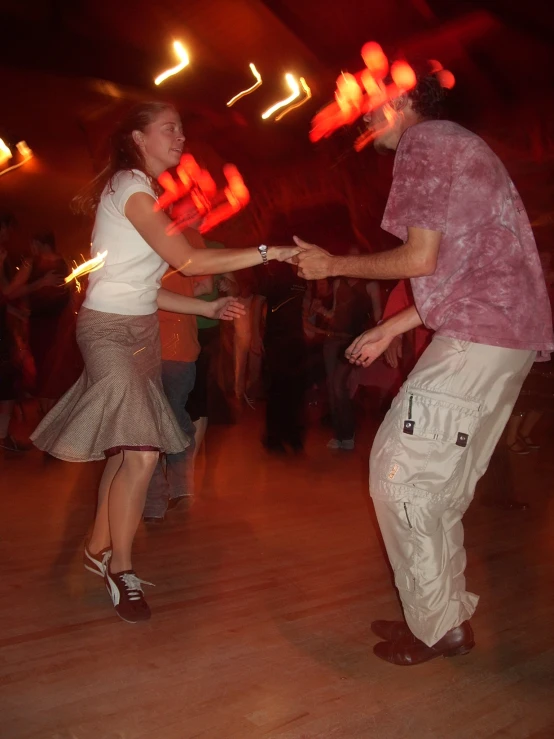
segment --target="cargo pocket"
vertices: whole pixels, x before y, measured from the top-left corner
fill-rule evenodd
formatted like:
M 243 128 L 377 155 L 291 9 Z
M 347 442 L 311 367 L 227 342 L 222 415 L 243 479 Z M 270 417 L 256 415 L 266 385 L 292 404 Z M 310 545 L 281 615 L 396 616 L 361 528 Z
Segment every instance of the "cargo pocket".
M 456 486 L 461 475 L 467 450 L 477 429 L 481 414 L 479 403 L 455 396 L 408 386 L 405 390 L 396 438 L 397 443 L 393 451 L 387 481 L 425 491 L 432 495 L 444 494 Z

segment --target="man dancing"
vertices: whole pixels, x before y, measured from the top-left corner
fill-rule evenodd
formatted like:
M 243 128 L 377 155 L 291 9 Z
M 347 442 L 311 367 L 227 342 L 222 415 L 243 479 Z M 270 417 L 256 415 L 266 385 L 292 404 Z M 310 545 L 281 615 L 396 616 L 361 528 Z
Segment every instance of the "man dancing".
M 382 253 L 338 257 L 296 238 L 303 251 L 298 257 L 300 275 L 308 279 L 342 276 L 367 279 L 411 279 L 415 305 L 358 337 L 346 351 L 351 362 L 366 367 L 386 350 L 395 337 L 423 323 L 435 331 L 434 337 L 397 396 L 374 441 L 370 461 L 370 491 L 404 610 L 405 622 L 375 621 L 371 629 L 384 640 L 374 646 L 375 655 L 396 665 L 414 665 L 433 658 L 468 653 L 475 644 L 469 620 L 477 607 L 478 596 L 466 590 L 462 516 L 470 503 L 533 362 L 547 357 L 554 348 L 550 307 L 537 249 L 524 207 L 504 166 L 482 139 L 457 124 L 439 119 L 443 92 L 435 76 L 423 76 L 412 91 L 372 114 L 376 150 L 395 150 L 394 178 L 381 227 L 403 240 L 402 246 Z

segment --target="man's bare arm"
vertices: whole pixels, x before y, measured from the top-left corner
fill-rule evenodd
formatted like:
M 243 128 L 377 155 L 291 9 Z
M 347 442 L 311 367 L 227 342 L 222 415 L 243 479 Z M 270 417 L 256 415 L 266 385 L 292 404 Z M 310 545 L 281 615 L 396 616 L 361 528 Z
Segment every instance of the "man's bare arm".
M 363 279 L 400 279 L 420 277 L 433 274 L 436 268 L 442 234 L 439 231 L 410 227 L 406 243 L 396 248 L 379 253 L 353 256 L 335 256 L 316 246 L 295 238 L 296 242 L 303 250 L 295 259 L 298 263 L 300 276 L 306 279 L 323 279 L 327 277 L 342 276 Z

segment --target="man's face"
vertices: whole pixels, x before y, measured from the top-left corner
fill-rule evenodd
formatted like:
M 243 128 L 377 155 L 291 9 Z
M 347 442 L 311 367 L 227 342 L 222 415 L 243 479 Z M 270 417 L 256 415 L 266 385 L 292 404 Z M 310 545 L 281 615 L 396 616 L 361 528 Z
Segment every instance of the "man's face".
M 404 113 L 402 109 L 399 110 L 390 103 L 389 102 L 364 116 L 364 120 L 369 128 L 374 132 L 373 144 L 376 151 L 382 154 L 388 151 L 395 151 L 405 128 L 404 121 Z

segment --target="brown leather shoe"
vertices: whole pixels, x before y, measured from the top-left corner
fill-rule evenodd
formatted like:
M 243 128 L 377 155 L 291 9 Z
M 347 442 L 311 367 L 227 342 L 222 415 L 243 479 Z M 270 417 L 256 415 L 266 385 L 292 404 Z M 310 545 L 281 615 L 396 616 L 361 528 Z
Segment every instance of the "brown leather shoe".
M 388 642 L 392 642 L 397 641 L 401 638 L 406 637 L 411 637 L 415 638 L 407 625 L 404 621 L 396 621 L 378 620 L 371 623 L 371 628 L 374 634 Z
M 373 651 L 376 656 L 395 665 L 408 666 L 419 664 L 440 656 L 449 657 L 466 654 L 475 646 L 474 636 L 470 625 L 468 621 L 451 630 L 434 645 L 430 648 L 418 639 L 403 637 L 393 642 L 387 641 L 376 644 Z

